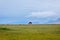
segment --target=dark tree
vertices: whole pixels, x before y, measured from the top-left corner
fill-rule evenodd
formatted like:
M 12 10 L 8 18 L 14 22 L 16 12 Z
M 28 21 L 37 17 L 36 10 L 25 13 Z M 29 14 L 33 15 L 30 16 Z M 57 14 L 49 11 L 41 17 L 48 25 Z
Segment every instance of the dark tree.
M 30 24 L 32 24 L 32 22 L 27 23 Z

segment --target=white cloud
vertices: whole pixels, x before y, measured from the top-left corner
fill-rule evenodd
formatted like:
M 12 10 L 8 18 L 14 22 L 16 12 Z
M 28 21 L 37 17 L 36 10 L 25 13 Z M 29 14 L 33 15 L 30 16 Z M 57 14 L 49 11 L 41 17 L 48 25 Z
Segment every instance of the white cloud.
M 1 12 L 0 15 L 3 15 L 4 17 L 7 16 L 8 17 L 9 16 L 9 17 L 15 17 L 16 16 L 16 17 L 20 17 L 22 15 L 24 16 L 24 15 L 34 11 L 51 11 L 55 13 L 55 12 L 59 12 L 60 13 L 59 9 L 60 10 L 60 0 L 6 0 L 4 1 L 3 0 L 2 1 L 0 0 L 0 4 L 1 5 L 0 8 L 2 8 L 2 12 L 1 9 L 0 9 Z M 4 9 L 4 8 L 7 8 L 7 9 Z M 39 12 L 36 12 L 39 13 Z M 27 12 L 29 12 L 27 13 Z M 29 10 L 29 11 L 28 11 Z
M 48 18 L 53 17 L 51 18 L 55 17 L 59 17 L 60 14 L 54 12 L 49 11 L 45 12 L 35 12 L 29 13 L 31 14 L 26 17 L 34 17 L 41 18 L 45 18 L 48 17 L 46 18 L 50 17 Z
M 43 18 L 44 19 L 43 22 L 44 23 L 52 20 L 56 21 L 59 17 L 60 19 L 60 0 L 0 0 L 0 17 L 22 17 L 22 18 L 26 16 L 29 20 L 30 18 L 33 19 L 34 19 L 33 22 L 35 19 L 36 22 L 41 22 L 40 21 L 40 18 Z M 47 18 L 45 21 L 44 17 L 45 18 Z M 36 19 L 37 17 L 37 21 L 36 21 Z
M 52 11 L 44 11 L 44 12 L 33 12 L 29 14 L 28 16 L 26 16 L 28 19 L 30 18 L 31 21 L 35 23 L 38 23 L 38 24 L 44 24 L 44 23 L 48 23 L 49 25 L 50 23 L 52 24 L 53 23 L 54 24 L 58 23 L 59 24 L 58 22 L 60 21 L 58 21 L 59 20 L 60 16 L 59 16 L 60 14 L 59 13 L 53 12 Z M 56 22 L 56 23 L 53 22 Z M 58 21 L 58 22 L 57 21 Z

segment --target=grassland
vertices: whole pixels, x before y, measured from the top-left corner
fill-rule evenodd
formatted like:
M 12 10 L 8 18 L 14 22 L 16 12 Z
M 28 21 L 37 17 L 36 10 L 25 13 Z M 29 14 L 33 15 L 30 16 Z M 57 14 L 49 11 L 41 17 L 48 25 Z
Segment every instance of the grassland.
M 44 25 L 40 24 L 42 25 L 37 24 L 39 25 L 0 25 L 0 40 L 60 40 L 60 25 L 59 24 L 55 24 L 45 25 L 47 24 Z

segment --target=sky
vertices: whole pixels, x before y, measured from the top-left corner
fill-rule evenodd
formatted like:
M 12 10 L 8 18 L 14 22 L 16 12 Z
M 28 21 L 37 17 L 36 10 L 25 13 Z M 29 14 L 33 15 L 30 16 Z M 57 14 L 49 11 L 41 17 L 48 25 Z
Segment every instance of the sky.
M 0 0 L 0 24 L 29 24 L 27 23 L 31 21 L 33 24 L 60 24 L 60 0 Z

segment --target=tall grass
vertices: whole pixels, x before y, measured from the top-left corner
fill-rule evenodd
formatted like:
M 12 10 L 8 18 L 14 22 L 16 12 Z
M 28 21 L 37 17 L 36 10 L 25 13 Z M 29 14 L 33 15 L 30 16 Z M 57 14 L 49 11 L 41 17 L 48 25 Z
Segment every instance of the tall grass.
M 56 24 L 50 25 L 45 25 L 47 24 L 43 25 L 0 25 L 0 40 L 60 40 L 60 25 Z M 5 29 L 7 31 L 4 31 Z M 1 31 L 2 29 L 3 31 Z

